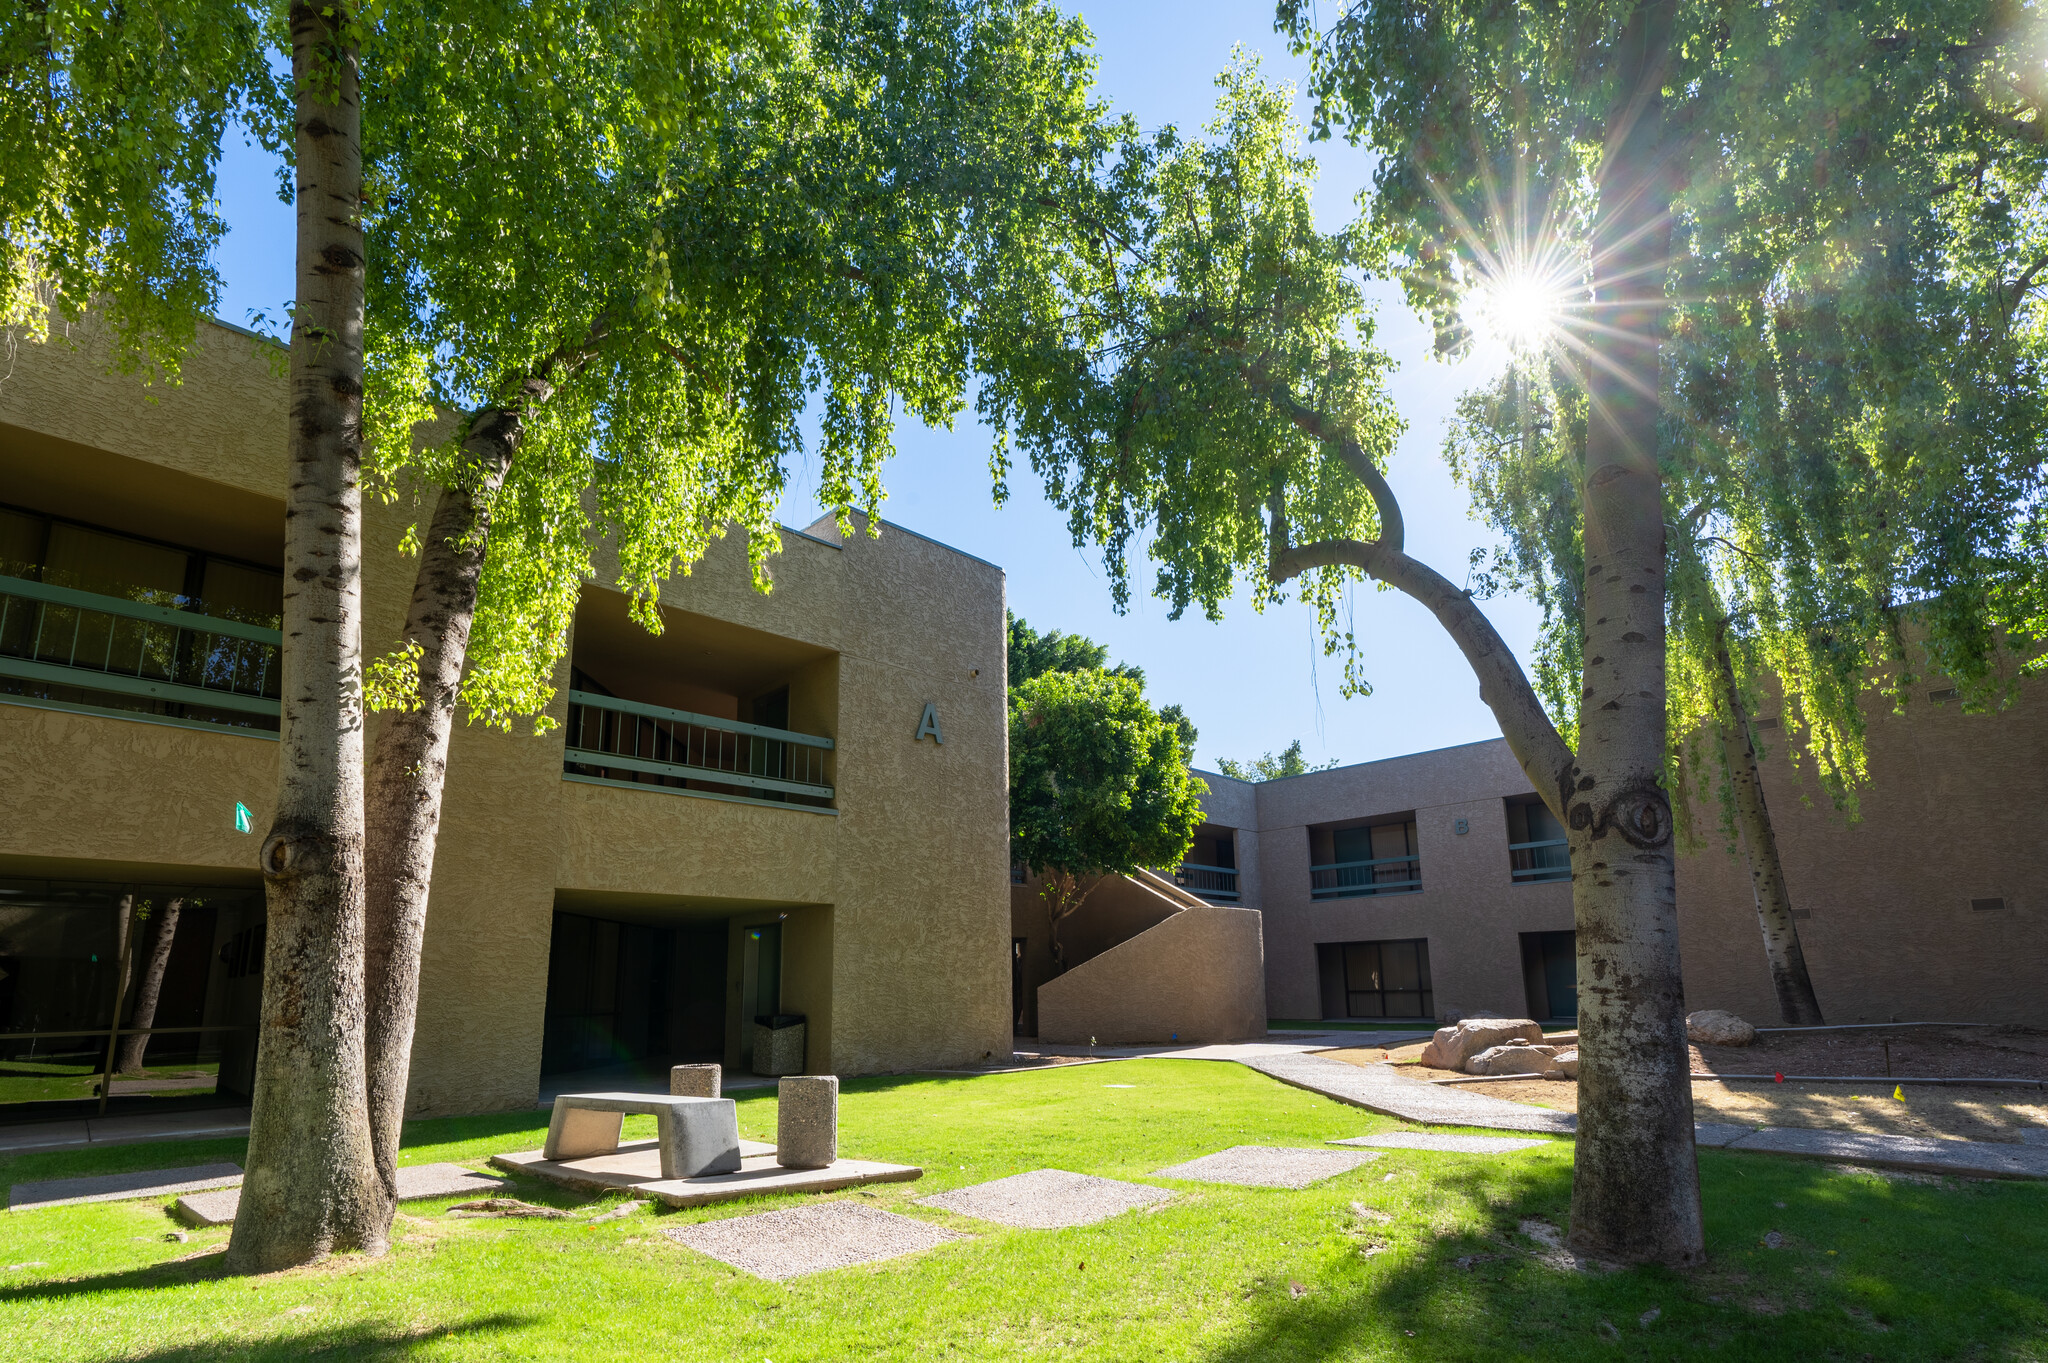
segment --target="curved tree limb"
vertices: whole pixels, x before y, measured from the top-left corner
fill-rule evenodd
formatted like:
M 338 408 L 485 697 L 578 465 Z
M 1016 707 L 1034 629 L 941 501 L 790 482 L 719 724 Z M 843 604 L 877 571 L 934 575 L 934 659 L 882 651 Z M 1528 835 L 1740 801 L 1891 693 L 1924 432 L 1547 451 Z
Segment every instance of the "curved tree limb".
M 1428 566 L 1385 543 L 1337 539 L 1296 547 L 1286 545 L 1284 516 L 1275 521 L 1279 527 L 1269 570 L 1274 583 L 1284 582 L 1312 568 L 1350 566 L 1405 593 L 1430 610 L 1463 653 L 1479 682 L 1481 699 L 1491 709 L 1517 761 L 1534 788 L 1561 821 L 1566 817 L 1565 802 L 1572 783 L 1574 755 L 1552 724 L 1518 660 L 1471 597 Z

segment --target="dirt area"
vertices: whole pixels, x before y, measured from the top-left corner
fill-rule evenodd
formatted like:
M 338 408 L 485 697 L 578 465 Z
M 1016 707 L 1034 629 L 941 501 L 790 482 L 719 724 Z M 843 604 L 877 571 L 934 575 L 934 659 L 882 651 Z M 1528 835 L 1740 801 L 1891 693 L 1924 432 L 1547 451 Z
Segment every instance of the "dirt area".
M 2048 1031 L 2013 1027 L 1990 1028 L 1907 1028 L 1850 1032 L 1765 1035 L 1751 1048 L 1690 1047 L 1694 1073 L 1879 1076 L 1868 1084 L 1695 1080 L 1693 1089 L 1696 1120 L 2014 1143 L 2022 1126 L 2048 1126 L 2048 1092 L 2013 1088 L 1903 1086 L 1904 1101 L 1893 1098 L 1894 1085 L 1883 1083 L 1885 1042 L 1889 1042 L 1894 1077 L 1977 1078 L 2048 1078 Z M 1577 1086 L 1570 1081 L 1520 1080 L 1461 1085 L 1472 1092 L 1564 1111 L 1576 1111 Z M 1376 1048 L 1327 1052 L 1331 1057 L 1362 1065 L 1392 1062 L 1417 1079 L 1451 1078 L 1453 1073 L 1415 1066 L 1422 1043 L 1390 1049 Z

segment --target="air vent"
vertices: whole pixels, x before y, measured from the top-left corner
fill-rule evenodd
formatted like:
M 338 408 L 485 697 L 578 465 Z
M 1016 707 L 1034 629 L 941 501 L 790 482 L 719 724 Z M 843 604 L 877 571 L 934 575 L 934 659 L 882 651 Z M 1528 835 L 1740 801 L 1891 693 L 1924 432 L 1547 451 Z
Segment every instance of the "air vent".
M 2005 909 L 2005 899 L 2001 898 L 1977 898 L 1970 901 L 1971 909 L 1979 911 L 1997 911 Z
M 1754 721 L 1754 726 L 1758 731 L 1775 730 L 1779 727 L 1780 721 L 1776 718 L 1760 718 Z
M 1957 699 L 1959 694 L 1956 688 L 1953 687 L 1930 692 L 1928 697 L 1931 702 L 1942 703 L 1953 701 Z

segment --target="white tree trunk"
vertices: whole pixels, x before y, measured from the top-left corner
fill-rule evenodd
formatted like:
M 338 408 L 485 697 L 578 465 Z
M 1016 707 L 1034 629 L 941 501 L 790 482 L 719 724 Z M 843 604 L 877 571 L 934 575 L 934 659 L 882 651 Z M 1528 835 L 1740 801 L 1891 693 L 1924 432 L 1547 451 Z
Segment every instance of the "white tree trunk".
M 268 907 L 262 1010 L 245 1178 L 227 1257 L 230 1272 L 266 1272 L 312 1262 L 338 1250 L 383 1251 L 365 1091 L 363 967 L 364 898 L 360 467 L 364 272 L 357 54 L 343 36 L 355 16 L 345 7 L 295 3 L 290 10 L 295 88 L 296 299 L 290 350 L 291 394 L 284 586 L 280 782 L 276 818 L 259 851 Z
M 1616 89 L 1600 183 L 1594 249 L 1595 308 L 1584 490 L 1585 633 L 1579 740 L 1565 816 L 1571 852 L 1578 955 L 1580 1071 L 1570 1245 L 1600 1259 L 1691 1265 L 1704 1258 L 1676 912 L 1673 819 L 1662 777 L 1666 721 L 1666 550 L 1658 435 L 1671 193 L 1660 89 L 1669 63 L 1674 0 L 1638 0 L 1613 56 Z

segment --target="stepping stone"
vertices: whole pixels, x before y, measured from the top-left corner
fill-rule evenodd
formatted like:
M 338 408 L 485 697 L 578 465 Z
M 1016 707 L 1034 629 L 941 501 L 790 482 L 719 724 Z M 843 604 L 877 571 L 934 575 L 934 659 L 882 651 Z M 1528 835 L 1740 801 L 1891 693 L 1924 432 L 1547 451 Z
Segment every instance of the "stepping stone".
M 851 1201 L 834 1201 L 662 1230 L 667 1237 L 751 1275 L 773 1281 L 906 1255 L 963 1237 L 923 1221 Z
M 1379 1152 L 1238 1146 L 1155 1172 L 1154 1177 L 1261 1187 L 1300 1189 L 1353 1169 L 1380 1156 Z
M 401 1202 L 449 1196 L 488 1196 L 509 1186 L 507 1181 L 477 1173 L 461 1166 L 447 1163 L 399 1167 L 398 1172 L 398 1195 Z M 216 1226 L 232 1223 L 238 1208 L 240 1189 L 236 1187 L 216 1192 L 195 1193 L 179 1198 L 173 1209 L 180 1219 L 191 1226 Z
M 1331 1145 L 1393 1149 L 1409 1149 L 1455 1153 L 1495 1154 L 1548 1146 L 1551 1142 L 1526 1138 L 1477 1136 L 1416 1132 L 1394 1132 L 1330 1141 Z
M 1138 1207 L 1162 1202 L 1172 1196 L 1168 1190 L 1052 1169 L 1041 1169 L 918 1199 L 918 1203 L 1009 1226 L 1033 1229 L 1059 1229 L 1093 1224 Z
M 150 1198 L 239 1184 L 242 1173 L 241 1167 L 230 1162 L 206 1165 L 14 1184 L 9 1191 L 9 1208 L 15 1210 L 117 1200 Z

